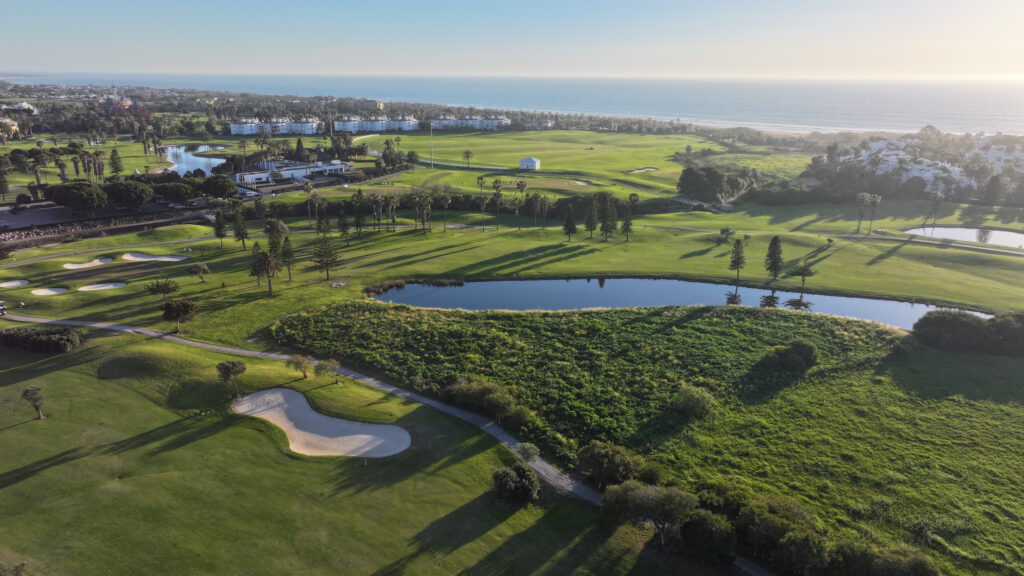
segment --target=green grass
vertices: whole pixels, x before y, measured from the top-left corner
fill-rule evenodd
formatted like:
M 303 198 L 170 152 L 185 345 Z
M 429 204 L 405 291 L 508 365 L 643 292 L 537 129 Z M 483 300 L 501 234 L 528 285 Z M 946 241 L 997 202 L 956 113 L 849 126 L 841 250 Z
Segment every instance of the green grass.
M 910 545 L 934 555 L 950 574 L 1016 574 L 1024 570 L 1024 535 L 1017 529 L 1024 507 L 1016 488 L 1024 478 L 1018 460 L 1024 428 L 1020 375 L 1024 360 L 955 354 L 912 347 L 902 356 L 892 354 L 902 334 L 874 324 L 788 311 L 744 308 L 671 308 L 557 313 L 477 313 L 429 310 L 373 303 L 348 303 L 284 319 L 273 333 L 285 343 L 371 365 L 398 383 L 419 376 L 428 384 L 446 385 L 463 375 L 480 375 L 503 385 L 542 419 L 526 433 L 554 454 L 573 453 L 591 437 L 619 442 L 659 462 L 688 490 L 730 478 L 759 492 L 789 495 L 816 512 L 831 538 L 857 538 L 887 546 Z M 787 376 L 757 363 L 766 349 L 795 337 L 808 338 L 820 347 L 820 364 L 805 375 Z M 718 404 L 709 419 L 690 423 L 671 409 L 673 396 L 684 381 L 712 391 Z
M 728 268 L 728 247 L 714 244 L 714 234 L 679 230 L 641 229 L 628 243 L 619 238 L 610 242 L 577 237 L 569 244 L 554 227 L 544 230 L 435 230 L 427 235 L 410 230 L 393 233 L 367 233 L 342 249 L 344 263 L 332 273 L 332 281 L 343 280 L 349 284 L 335 289 L 310 264 L 312 234 L 292 234 L 300 263 L 293 268 L 293 280 L 288 283 L 286 271 L 274 281 L 274 299 L 249 276 L 250 254 L 229 238 L 222 249 L 214 238 L 190 243 L 189 259 L 181 263 L 127 262 L 120 259 L 126 249 L 103 250 L 73 257 L 61 257 L 0 269 L 0 280 L 29 279 L 32 283 L 24 288 L 0 290 L 0 299 L 27 302 L 25 313 L 45 317 L 103 320 L 164 329 L 168 326 L 159 317 L 159 298 L 144 293 L 144 284 L 165 274 L 182 285 L 178 296 L 197 301 L 200 313 L 185 329 L 196 339 L 234 345 L 246 342 L 281 315 L 337 301 L 363 298 L 361 289 L 383 281 L 395 279 L 645 275 L 728 282 L 735 276 Z M 895 297 L 909 300 L 960 303 L 987 309 L 1024 309 L 1024 267 L 1018 257 L 975 253 L 963 250 L 867 240 L 837 240 L 831 249 L 822 238 L 804 234 L 783 234 L 783 253 L 790 266 L 808 254 L 818 274 L 808 280 L 808 288 L 815 291 Z M 749 285 L 768 286 L 770 277 L 760 264 L 772 234 L 753 234 L 747 250 L 749 264 L 741 276 Z M 65 270 L 62 263 L 87 261 L 104 256 L 116 259 L 112 263 L 89 269 Z M 111 281 L 127 282 L 124 288 L 95 292 L 76 292 L 81 285 Z M 194 262 L 206 262 L 212 271 L 205 284 L 187 274 Z M 61 296 L 32 296 L 31 289 L 65 285 L 73 290 Z M 150 254 L 182 254 L 180 245 L 173 244 L 133 250 Z M 800 279 L 784 275 L 771 285 L 781 288 L 799 288 Z M 58 247 L 65 252 L 75 244 Z
M 598 510 L 580 501 L 549 495 L 530 508 L 513 509 L 494 504 L 487 493 L 493 469 L 510 461 L 511 455 L 492 438 L 428 409 L 396 399 L 348 380 L 335 387 L 327 379 L 300 381 L 279 362 L 246 359 L 249 369 L 240 382 L 245 392 L 283 384 L 306 392 L 315 406 L 326 413 L 369 421 L 395 423 L 411 431 L 413 447 L 387 459 L 308 458 L 288 453 L 282 431 L 261 421 L 225 415 L 216 407 L 227 393 L 216 381 L 214 365 L 226 356 L 129 335 L 96 335 L 81 350 L 59 357 L 0 351 L 0 561 L 28 561 L 30 574 L 281 574 L 285 573 L 406 574 L 576 573 L 581 574 L 672 573 L 672 560 L 643 547 L 652 533 L 630 529 L 610 531 L 597 525 Z M 43 388 L 47 420 L 33 422 L 31 408 L 17 397 L 28 384 Z

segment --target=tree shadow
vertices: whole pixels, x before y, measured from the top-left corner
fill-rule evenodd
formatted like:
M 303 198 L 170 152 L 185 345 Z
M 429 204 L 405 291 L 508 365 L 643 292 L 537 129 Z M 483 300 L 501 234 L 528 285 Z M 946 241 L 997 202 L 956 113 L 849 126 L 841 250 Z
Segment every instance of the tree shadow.
M 938 350 L 913 344 L 909 336 L 903 348 L 904 352 L 891 354 L 878 365 L 875 371 L 875 376 L 888 376 L 900 388 L 920 398 L 937 399 L 960 397 L 974 401 L 987 401 L 1003 403 L 1024 403 L 1024 389 L 1021 385 L 1021 374 L 1024 370 L 1024 359 L 975 353 Z
M 410 539 L 409 544 L 415 547 L 414 551 L 394 561 L 373 573 L 377 576 L 403 574 L 410 563 L 423 556 L 447 556 L 481 537 L 505 521 L 515 513 L 516 509 L 496 502 L 489 492 L 480 495 L 439 519 L 433 521 Z
M 48 457 L 6 472 L 0 473 L 0 490 L 10 487 L 54 467 L 73 462 L 86 457 L 96 452 L 97 448 L 87 448 L 79 446 Z
M 912 238 L 909 238 L 901 242 L 897 243 L 888 249 L 874 257 L 866 263 L 866 266 L 873 266 L 890 258 L 895 255 L 903 248 L 912 242 Z
M 778 368 L 774 362 L 762 357 L 740 377 L 736 384 L 736 393 L 739 400 L 746 404 L 760 404 L 768 401 L 782 390 L 791 386 L 805 377 L 806 373 L 788 371 Z

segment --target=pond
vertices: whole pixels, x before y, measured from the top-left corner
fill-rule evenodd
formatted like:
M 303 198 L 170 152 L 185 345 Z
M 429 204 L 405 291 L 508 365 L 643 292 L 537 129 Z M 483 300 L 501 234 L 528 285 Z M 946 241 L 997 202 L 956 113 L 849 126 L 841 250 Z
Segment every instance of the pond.
M 954 240 L 973 242 L 1018 248 L 1024 248 L 1024 233 L 980 228 L 958 227 L 919 227 L 903 231 L 908 234 L 924 236 L 930 238 Z
M 225 162 L 222 158 L 203 157 L 195 153 L 221 149 L 224 146 L 214 146 L 203 144 L 188 144 L 184 145 L 165 146 L 165 150 L 168 160 L 176 165 L 168 169 L 183 175 L 187 172 L 197 169 L 201 169 L 209 176 L 213 168 Z
M 432 308 L 478 310 L 498 309 L 509 310 L 570 310 L 574 309 L 737 304 L 751 306 L 764 306 L 774 303 L 774 307 L 795 309 L 875 321 L 909 330 L 917 320 L 927 312 L 940 308 L 931 305 L 885 300 L 779 291 L 677 280 L 657 279 L 617 278 L 613 279 L 586 279 L 479 281 L 450 286 L 434 286 L 422 284 L 409 284 L 402 288 L 389 290 L 377 298 L 382 301 Z

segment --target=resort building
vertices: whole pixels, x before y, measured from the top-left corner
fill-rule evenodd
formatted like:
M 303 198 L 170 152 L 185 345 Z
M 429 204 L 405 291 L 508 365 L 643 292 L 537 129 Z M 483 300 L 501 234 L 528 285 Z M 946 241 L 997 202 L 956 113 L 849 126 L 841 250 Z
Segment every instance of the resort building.
M 502 127 L 508 126 L 512 123 L 507 117 L 501 116 L 482 117 L 478 116 L 459 117 L 449 116 L 442 116 L 431 121 L 431 127 L 436 130 L 455 129 L 496 130 Z
M 334 122 L 334 130 L 353 133 L 362 132 L 407 131 L 417 130 L 419 126 L 419 121 L 415 118 L 411 116 L 407 116 L 390 119 L 383 117 L 374 117 L 365 119 L 357 116 L 343 118 Z
M 275 118 L 265 122 L 252 118 L 244 118 L 230 124 L 231 135 L 257 135 L 261 134 L 278 135 L 294 134 L 301 135 L 312 135 L 317 134 L 320 122 L 315 118 L 304 118 L 297 121 L 280 118 Z
M 18 112 L 27 113 L 33 115 L 38 115 L 38 111 L 35 106 L 34 106 L 24 101 L 16 104 L 10 105 L 0 105 L 0 110 L 10 110 Z
M 519 170 L 539 170 L 542 162 L 538 159 L 533 157 L 528 157 L 523 159 L 519 163 Z
M 19 131 L 18 123 L 12 119 L 4 117 L 0 117 L 0 125 L 3 125 L 9 128 L 6 134 L 12 135 Z
M 337 160 L 333 160 L 327 163 L 317 161 L 311 164 L 286 160 L 261 162 L 257 170 L 234 174 L 235 182 L 242 186 L 270 183 L 276 180 L 314 178 L 320 176 L 339 176 L 354 169 L 353 165 Z

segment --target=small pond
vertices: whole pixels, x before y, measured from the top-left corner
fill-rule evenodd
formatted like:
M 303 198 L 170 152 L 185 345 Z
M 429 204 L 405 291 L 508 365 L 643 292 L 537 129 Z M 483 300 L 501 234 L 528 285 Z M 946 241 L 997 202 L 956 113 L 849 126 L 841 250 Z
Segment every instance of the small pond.
M 937 227 L 922 227 L 905 230 L 906 234 L 918 235 L 930 238 L 965 241 L 1018 248 L 1024 248 L 1024 233 L 980 228 L 958 227 Z
M 196 155 L 196 153 L 221 149 L 223 146 L 214 146 L 203 144 L 172 145 L 164 148 L 169 161 L 176 165 L 169 169 L 182 175 L 197 168 L 201 169 L 209 176 L 213 168 L 225 162 L 222 158 L 205 157 Z
M 389 290 L 377 298 L 382 301 L 432 308 L 478 310 L 498 309 L 509 310 L 570 310 L 574 309 L 739 304 L 750 306 L 766 306 L 773 294 L 770 290 L 716 284 L 664 279 L 617 278 L 613 279 L 584 279 L 481 281 L 452 286 L 434 286 L 410 283 L 403 288 Z M 774 307 L 795 309 L 875 321 L 910 330 L 917 319 L 937 306 L 887 300 L 774 291 Z

